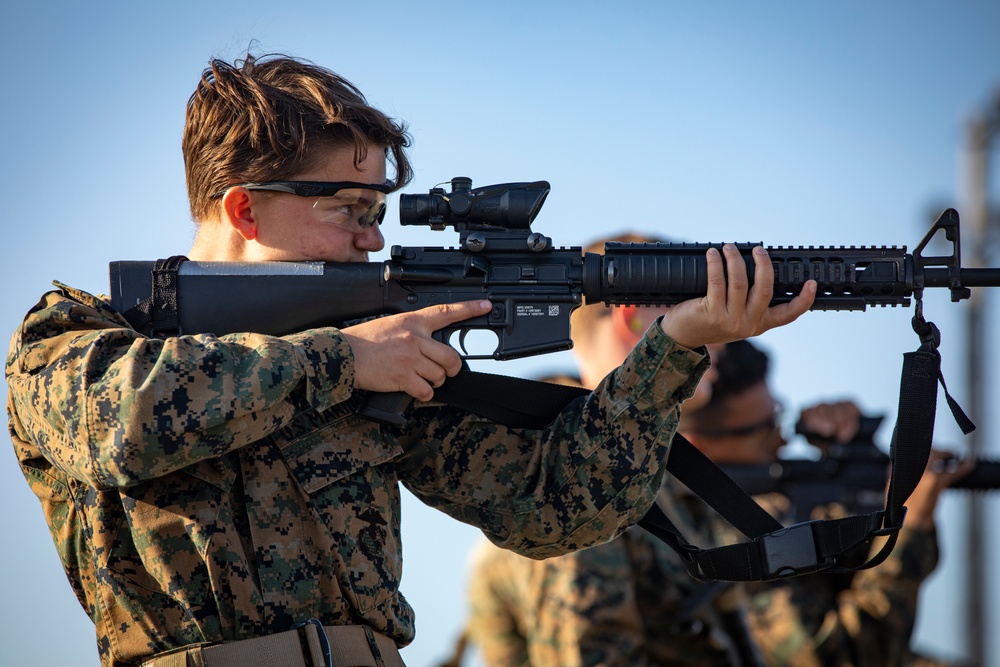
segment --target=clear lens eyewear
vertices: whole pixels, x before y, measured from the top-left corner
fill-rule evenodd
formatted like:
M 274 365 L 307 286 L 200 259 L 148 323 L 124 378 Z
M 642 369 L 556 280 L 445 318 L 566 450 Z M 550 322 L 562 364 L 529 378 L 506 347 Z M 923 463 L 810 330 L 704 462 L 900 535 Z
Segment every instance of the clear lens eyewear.
M 303 197 L 316 197 L 317 201 L 314 207 L 322 210 L 323 221 L 338 225 L 356 233 L 360 233 L 376 224 L 380 224 L 385 217 L 387 195 L 396 187 L 390 182 L 382 185 L 353 182 L 286 181 L 269 181 L 236 184 L 228 187 L 241 187 L 251 190 L 281 192 Z M 223 190 L 213 196 L 220 197 L 227 191 Z

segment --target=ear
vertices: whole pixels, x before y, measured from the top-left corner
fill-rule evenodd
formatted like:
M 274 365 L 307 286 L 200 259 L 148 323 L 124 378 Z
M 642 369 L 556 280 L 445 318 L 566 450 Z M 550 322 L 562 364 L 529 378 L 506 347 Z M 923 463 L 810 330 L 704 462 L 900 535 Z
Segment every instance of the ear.
M 231 187 L 224 193 L 222 200 L 222 211 L 223 222 L 230 225 L 245 241 L 252 241 L 257 238 L 258 228 L 252 205 L 252 194 L 243 187 Z
M 630 345 L 636 344 L 648 328 L 651 322 L 646 320 L 641 309 L 633 305 L 626 305 L 613 308 L 611 314 L 614 330 L 617 337 Z

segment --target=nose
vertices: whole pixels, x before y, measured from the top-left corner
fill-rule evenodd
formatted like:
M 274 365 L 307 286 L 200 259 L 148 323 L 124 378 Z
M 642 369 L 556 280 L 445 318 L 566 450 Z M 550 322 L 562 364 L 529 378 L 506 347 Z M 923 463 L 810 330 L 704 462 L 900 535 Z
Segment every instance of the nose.
M 784 433 L 778 430 L 778 433 L 773 444 L 773 449 L 772 454 L 775 458 L 779 450 L 783 447 L 788 444 L 788 440 L 784 437 Z
M 367 228 L 354 236 L 354 244 L 357 249 L 367 252 L 377 252 L 383 249 L 385 244 L 384 238 L 381 232 L 380 225 L 376 224 Z

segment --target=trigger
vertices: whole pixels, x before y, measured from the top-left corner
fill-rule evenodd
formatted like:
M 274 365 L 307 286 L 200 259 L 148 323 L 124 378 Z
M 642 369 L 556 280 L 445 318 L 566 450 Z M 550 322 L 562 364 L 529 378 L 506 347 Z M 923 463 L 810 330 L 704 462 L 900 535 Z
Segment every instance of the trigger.
M 465 342 L 466 336 L 469 330 L 470 329 L 461 329 L 459 337 L 459 345 L 463 354 L 468 356 L 469 354 L 465 347 Z

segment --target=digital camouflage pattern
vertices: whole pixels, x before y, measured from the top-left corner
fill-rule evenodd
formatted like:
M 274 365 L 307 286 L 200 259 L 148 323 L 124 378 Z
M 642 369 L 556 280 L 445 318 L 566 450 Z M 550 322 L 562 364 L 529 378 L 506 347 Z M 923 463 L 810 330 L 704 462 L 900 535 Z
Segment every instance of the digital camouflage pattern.
M 739 665 L 731 640 L 741 628 L 733 627 L 731 609 L 743 609 L 742 602 L 749 598 L 746 617 L 759 655 L 769 667 L 927 667 L 949 664 L 913 652 L 910 647 L 920 585 L 936 566 L 938 551 L 935 532 L 904 528 L 891 555 L 880 566 L 851 575 L 813 574 L 776 582 L 746 584 L 746 597 L 739 587 L 708 588 L 691 578 L 672 549 L 637 527 L 612 542 L 543 562 L 526 559 L 484 543 L 472 554 L 469 584 L 469 637 L 478 645 L 487 667 L 698 665 Z M 671 491 L 669 477 L 658 501 L 693 544 L 703 547 L 731 543 L 739 538 L 735 530 L 689 495 Z M 755 499 L 787 525 L 794 510 L 785 496 L 769 493 Z M 819 508 L 813 518 L 835 518 L 845 515 L 840 507 Z M 688 610 L 694 606 L 700 610 L 694 617 Z
M 749 617 L 754 637 L 768 665 L 774 667 L 889 667 L 946 664 L 913 654 L 909 645 L 915 623 L 919 588 L 922 582 L 935 569 L 938 559 L 938 545 L 934 531 L 904 528 L 890 556 L 881 565 L 850 575 L 813 574 L 769 583 L 754 582 L 746 585 L 750 596 Z M 774 493 L 756 497 L 759 503 L 787 525 L 793 509 L 786 497 Z M 844 517 L 843 507 L 834 505 L 815 509 L 812 519 Z
M 741 588 L 724 584 L 703 584 L 690 577 L 674 550 L 637 526 L 609 543 L 541 562 L 527 559 L 484 542 L 473 553 L 470 566 L 468 594 L 470 617 L 468 631 L 471 642 L 477 644 L 487 667 L 642 667 L 656 665 L 741 665 L 736 636 L 748 637 Z M 705 504 L 668 480 L 657 501 L 693 543 L 711 547 L 710 521 Z
M 402 482 L 422 500 L 482 529 L 494 542 L 534 557 L 553 556 L 608 540 L 638 520 L 652 502 L 661 478 L 669 440 L 677 424 L 677 403 L 691 394 L 708 362 L 706 356 L 678 347 L 655 326 L 620 369 L 591 394 L 571 404 L 547 430 L 514 430 L 450 408 L 425 404 L 415 409 L 407 428 L 397 432 L 354 416 L 353 363 L 349 346 L 336 329 L 326 327 L 280 338 L 249 334 L 148 339 L 135 332 L 105 301 L 59 284 L 34 307 L 13 337 L 6 367 L 10 432 L 24 476 L 40 500 L 65 571 L 80 602 L 95 624 L 102 665 L 119 667 L 182 645 L 240 639 L 286 630 L 294 622 L 313 617 L 326 624 L 366 624 L 406 646 L 414 636 L 413 612 L 399 590 L 401 556 L 398 482 Z

